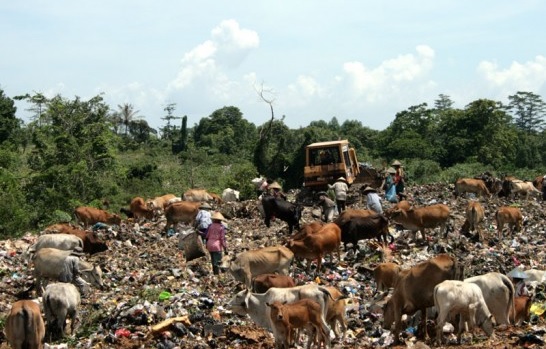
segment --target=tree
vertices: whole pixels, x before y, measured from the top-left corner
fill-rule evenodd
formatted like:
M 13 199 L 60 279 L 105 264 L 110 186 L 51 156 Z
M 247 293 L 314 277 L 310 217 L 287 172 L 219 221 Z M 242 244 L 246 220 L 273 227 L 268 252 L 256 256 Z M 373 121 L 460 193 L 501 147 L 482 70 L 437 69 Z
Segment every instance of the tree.
M 174 111 L 176 108 L 176 103 L 169 103 L 164 109 L 167 113 L 168 114 L 160 119 L 165 120 L 167 121 L 167 125 L 163 128 L 161 129 L 163 136 L 163 138 L 169 140 L 173 141 L 174 135 L 176 128 L 176 127 L 171 125 L 171 121 L 173 121 L 180 118 L 173 115 Z
M 0 144 L 1 144 L 8 140 L 20 127 L 21 121 L 17 119 L 15 114 L 17 109 L 14 104 L 14 101 L 5 95 L 3 90 L 0 88 Z
M 132 121 L 136 118 L 138 117 L 138 115 L 139 111 L 134 109 L 134 105 L 127 103 L 126 103 L 122 105 L 118 105 L 119 113 L 119 115 L 125 128 L 125 136 L 127 137 L 129 130 L 129 126 Z
M 531 92 L 520 92 L 522 91 L 508 97 L 510 102 L 506 108 L 506 110 L 513 113 L 514 117 L 514 121 L 517 127 L 527 133 L 531 134 L 531 133 L 535 134 L 541 131 L 545 127 L 546 104 L 539 95 L 537 95 Z
M 450 98 L 448 95 L 440 94 L 438 99 L 435 100 L 435 109 L 441 111 L 452 109 L 452 107 L 454 103 Z

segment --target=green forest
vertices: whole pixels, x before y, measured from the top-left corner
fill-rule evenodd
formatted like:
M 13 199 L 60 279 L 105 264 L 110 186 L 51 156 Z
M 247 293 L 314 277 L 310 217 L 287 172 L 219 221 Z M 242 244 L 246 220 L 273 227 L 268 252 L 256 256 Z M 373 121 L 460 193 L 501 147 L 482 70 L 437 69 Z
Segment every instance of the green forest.
M 85 100 L 58 95 L 50 99 L 39 93 L 9 97 L 0 89 L 0 236 L 4 238 L 19 236 L 28 231 L 36 231 L 49 224 L 71 219 L 74 208 L 79 205 L 102 207 L 108 202 L 108 211 L 117 212 L 135 196 L 147 198 L 168 193 L 180 195 L 189 188 L 204 188 L 217 193 L 228 187 L 240 190 L 242 200 L 256 197 L 250 180 L 260 174 L 278 180 L 286 190 L 301 187 L 303 181 L 304 147 L 313 142 L 342 139 L 348 139 L 355 149 L 359 160 L 381 169 L 397 158 L 404 163 L 409 184 L 439 182 L 452 183 L 459 177 L 476 175 L 487 170 L 498 176 L 510 174 L 522 179 L 530 179 L 546 172 L 545 101 L 533 92 L 518 92 L 508 97 L 508 104 L 486 99 L 475 100 L 462 109 L 453 108 L 454 101 L 447 95 L 439 95 L 432 107 L 425 103 L 417 104 L 397 113 L 391 124 L 385 130 L 373 130 L 357 120 L 348 120 L 340 124 L 337 118 L 313 121 L 306 127 L 291 130 L 285 123 L 284 117 L 276 117 L 271 103 L 271 117 L 262 125 L 255 125 L 247 120 L 236 106 L 226 106 L 203 116 L 194 126 L 187 125 L 187 118 L 171 103 L 163 109 L 164 126 L 159 129 L 151 128 L 145 118 L 130 104 L 111 106 L 106 104 L 101 95 Z M 31 107 L 32 119 L 27 123 L 17 116 L 16 100 L 25 100 Z

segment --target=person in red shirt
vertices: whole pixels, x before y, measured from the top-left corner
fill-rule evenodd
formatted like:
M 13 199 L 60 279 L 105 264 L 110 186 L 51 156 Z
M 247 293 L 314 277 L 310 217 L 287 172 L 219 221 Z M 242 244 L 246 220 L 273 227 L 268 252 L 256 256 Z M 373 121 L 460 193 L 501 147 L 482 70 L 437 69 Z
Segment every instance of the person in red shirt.
M 226 230 L 225 226 L 221 222 L 226 220 L 220 212 L 214 212 L 211 216 L 212 224 L 207 228 L 206 235 L 206 247 L 210 254 L 213 270 L 213 275 L 218 275 L 220 270 L 220 265 L 223 256 L 222 251 L 227 253 Z

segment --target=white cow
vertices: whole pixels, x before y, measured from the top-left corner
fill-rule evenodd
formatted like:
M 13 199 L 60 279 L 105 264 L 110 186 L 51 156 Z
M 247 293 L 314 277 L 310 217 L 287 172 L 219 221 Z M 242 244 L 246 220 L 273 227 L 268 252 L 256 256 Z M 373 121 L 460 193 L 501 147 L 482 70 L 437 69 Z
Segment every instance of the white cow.
M 534 269 L 530 269 L 525 271 L 525 274 L 527 274 L 528 278 L 524 280 L 527 282 L 537 282 L 538 284 L 542 283 L 546 283 L 546 271 Z
M 79 322 L 78 311 L 81 301 L 80 293 L 74 285 L 69 283 L 60 282 L 58 283 L 53 283 L 48 285 L 43 295 L 44 311 L 47 324 L 47 332 L 51 335 L 65 337 L 65 328 L 67 317 L 71 318 L 71 334 L 75 334 L 75 330 Z
M 230 188 L 226 188 L 222 193 L 222 200 L 225 202 L 232 202 L 239 201 L 240 192 L 236 190 Z
M 67 282 L 71 282 L 78 286 L 78 287 L 83 294 L 89 286 L 89 283 L 101 288 L 104 286 L 102 279 L 102 271 L 99 266 L 94 266 L 87 262 L 83 261 L 77 256 L 71 255 L 72 251 L 65 251 L 52 248 L 43 248 L 35 253 L 33 260 L 34 266 L 34 272 L 38 293 L 42 293 L 42 287 L 41 282 L 43 278 L 49 278 L 56 281 Z
M 74 235 L 57 233 L 58 234 L 51 234 L 41 235 L 38 239 L 35 244 L 31 245 L 27 250 L 27 254 L 31 259 L 33 254 L 43 248 L 55 248 L 60 250 L 71 251 L 83 252 L 83 241 L 78 237 Z
M 275 302 L 275 301 L 291 303 L 301 299 L 312 299 L 321 305 L 323 325 L 328 326 L 325 320 L 327 309 L 327 302 L 331 299 L 331 295 L 325 287 L 314 284 L 307 285 L 299 286 L 288 288 L 271 288 L 266 292 L 261 294 L 253 293 L 249 289 L 241 291 L 234 296 L 229 304 L 232 310 L 237 314 L 243 316 L 248 314 L 257 325 L 265 328 L 273 332 L 275 327 L 271 324 L 270 309 L 266 304 Z M 327 346 L 330 347 L 330 340 L 328 336 L 327 342 Z M 277 339 L 277 333 L 274 334 Z
M 486 304 L 481 290 L 479 286 L 475 284 L 456 280 L 447 280 L 435 286 L 434 291 L 434 304 L 438 312 L 436 332 L 438 345 L 442 343 L 443 328 L 447 320 L 454 318 L 455 315 L 460 314 L 460 319 L 457 337 L 458 344 L 461 342 L 461 334 L 467 321 L 469 332 L 476 324 L 483 329 L 485 333 L 490 337 L 493 332 L 493 318 Z
M 464 281 L 473 283 L 479 286 L 482 292 L 485 301 L 489 310 L 495 318 L 497 324 L 510 324 L 509 313 L 514 311 L 514 300 L 515 290 L 513 284 L 507 276 L 497 272 L 492 272 L 485 274 L 465 279 Z

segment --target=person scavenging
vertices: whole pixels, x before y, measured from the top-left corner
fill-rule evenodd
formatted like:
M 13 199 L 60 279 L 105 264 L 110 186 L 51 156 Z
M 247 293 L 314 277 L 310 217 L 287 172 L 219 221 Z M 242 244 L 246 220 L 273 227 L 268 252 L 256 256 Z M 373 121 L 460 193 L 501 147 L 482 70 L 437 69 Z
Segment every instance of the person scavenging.
M 277 182 L 275 181 L 268 186 L 269 194 L 276 198 L 286 200 L 286 193 L 285 195 L 282 191 L 282 188 L 280 184 Z
M 405 179 L 403 167 L 400 161 L 396 160 L 392 163 L 392 165 L 396 172 L 395 171 L 394 178 L 394 183 L 396 187 L 396 193 L 398 197 L 399 201 L 404 199 L 405 197 L 404 191 L 405 187 Z
M 225 219 L 223 215 L 219 212 L 214 212 L 211 216 L 212 224 L 207 228 L 206 235 L 206 247 L 209 252 L 211 257 L 211 261 L 214 275 L 218 275 L 220 271 L 220 266 L 223 256 L 222 251 L 227 253 L 226 228 L 222 223 Z
M 379 214 L 383 213 L 382 204 L 381 206 L 380 198 L 377 192 L 377 190 L 369 186 L 367 186 L 362 190 L 362 194 L 366 195 L 367 208 L 374 211 Z
M 335 193 L 335 196 L 338 213 L 339 214 L 346 209 L 346 203 L 348 188 L 349 190 L 346 179 L 343 177 L 339 177 L 334 184 L 330 185 L 328 185 L 329 189 L 333 189 Z
M 195 220 L 194 227 L 202 238 L 205 239 L 208 227 L 212 224 L 211 214 L 210 210 L 213 208 L 209 204 L 205 202 L 199 206 L 199 210 L 196 216 Z

